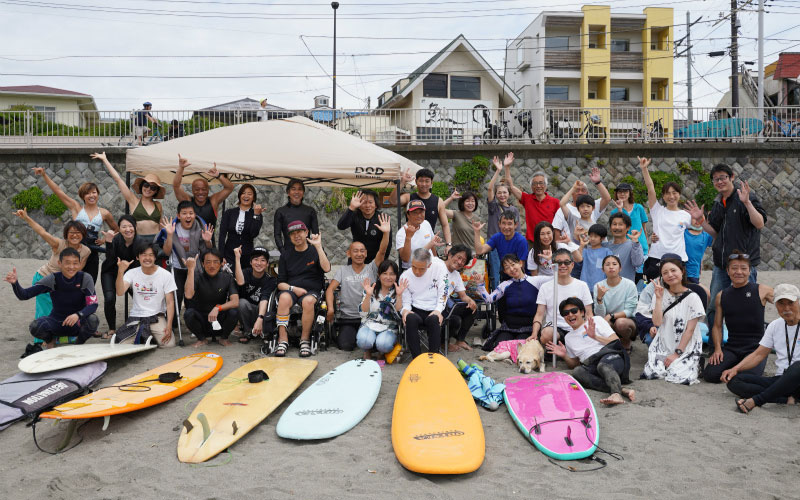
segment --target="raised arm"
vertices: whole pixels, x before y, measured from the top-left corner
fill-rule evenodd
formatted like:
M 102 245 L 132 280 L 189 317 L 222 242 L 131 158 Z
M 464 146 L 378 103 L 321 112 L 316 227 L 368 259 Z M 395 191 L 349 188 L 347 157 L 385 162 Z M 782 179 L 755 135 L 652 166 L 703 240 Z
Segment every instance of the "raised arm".
M 474 234 L 473 239 L 474 248 L 477 255 L 482 255 L 492 251 L 493 248 L 489 245 L 485 243 L 480 242 L 481 231 L 485 224 L 477 220 L 472 222 L 473 230 Z
M 388 202 L 394 206 L 407 204 L 410 199 L 410 193 L 398 193 L 398 187 L 395 187 L 389 195 L 388 198 Z M 400 187 L 402 188 L 410 184 L 413 178 L 408 168 L 402 174 L 401 178 Z M 399 201 L 397 200 L 399 195 Z
M 492 202 L 495 197 L 495 187 L 497 182 L 499 178 L 503 173 L 503 165 L 500 161 L 499 156 L 493 156 L 492 163 L 496 169 L 488 185 L 487 202 Z
M 195 292 L 195 286 L 194 282 L 195 274 L 195 270 L 197 261 L 197 257 L 187 257 L 185 260 L 187 271 L 187 276 L 184 288 L 184 297 L 187 299 L 193 299 Z
M 182 188 L 182 178 L 184 174 L 184 169 L 191 164 L 187 159 L 178 154 L 178 166 L 174 177 L 173 178 L 172 183 L 174 194 L 178 202 L 185 201 L 190 201 L 190 195 Z
M 223 189 L 209 196 L 209 200 L 212 204 L 212 206 L 217 213 L 219 210 L 219 206 L 234 190 L 234 184 L 231 182 L 226 173 L 220 174 L 217 170 L 216 163 L 214 163 L 214 168 L 209 171 L 208 174 L 218 179 L 223 187 Z
M 444 240 L 448 246 L 452 246 L 451 230 L 448 218 L 448 211 L 452 215 L 452 211 L 447 210 L 444 204 L 443 200 L 439 199 L 439 213 L 438 217 L 441 224 Z
M 601 196 L 601 200 L 599 210 L 602 213 L 611 201 L 611 195 L 602 181 L 599 169 L 595 167 L 591 170 L 590 178 L 596 186 Z
M 755 228 L 759 230 L 763 228 L 765 224 L 765 219 L 762 213 L 758 211 L 751 199 L 751 190 L 748 183 L 745 181 L 741 181 L 741 187 L 737 191 L 740 200 L 745 206 L 747 210 L 750 222 L 752 223 Z
M 568 221 L 570 213 L 568 206 L 569 203 L 572 199 L 574 190 L 580 186 L 582 181 L 576 180 L 574 184 L 570 188 L 562 197 L 560 200 L 560 207 L 566 221 Z
M 327 273 L 331 271 L 331 266 L 329 261 L 322 246 L 320 234 L 313 234 L 307 239 L 309 244 L 311 244 L 317 251 L 319 258 L 319 263 L 322 270 Z
M 390 215 L 381 213 L 378 217 L 379 224 L 377 225 L 378 229 L 382 232 L 382 236 L 377 253 L 374 259 L 375 265 L 379 266 L 385 259 L 389 242 L 391 228 Z
M 242 249 L 241 245 L 235 248 L 234 247 L 235 263 L 235 270 L 234 274 L 237 285 L 241 286 L 245 286 L 245 280 L 242 269 L 241 264 L 241 259 Z
M 446 213 L 446 218 L 453 218 L 454 214 L 454 210 L 449 209 L 447 208 L 452 202 L 461 198 L 461 196 L 457 189 L 454 189 L 450 196 L 442 202 L 440 210 L 440 215 L 439 217 L 441 221 L 441 214 L 442 212 Z
M 108 160 L 105 153 L 96 153 L 90 154 L 91 158 L 101 160 L 109 174 L 116 183 L 123 197 L 131 207 L 135 207 L 138 204 L 139 200 L 135 194 L 129 189 L 125 182 L 113 166 Z
M 70 197 L 62 190 L 60 186 L 53 181 L 42 167 L 35 167 L 33 170 L 34 174 L 42 177 L 48 186 L 64 204 L 70 210 L 73 220 L 81 210 L 81 204 L 76 200 Z
M 648 207 L 652 210 L 656 203 L 658 203 L 657 196 L 655 189 L 654 184 L 650 175 L 648 168 L 651 162 L 651 160 L 647 158 L 637 157 L 639 161 L 640 168 L 642 172 L 643 179 L 647 189 L 648 197 Z
M 37 234 L 50 246 L 53 252 L 56 251 L 61 241 L 60 239 L 50 234 L 39 224 L 27 214 L 27 209 L 21 209 L 13 213 L 27 223 L 34 231 Z
M 510 165 L 504 169 L 504 178 L 505 182 L 508 186 L 510 191 L 520 202 L 523 194 L 523 191 L 514 185 L 510 170 Z

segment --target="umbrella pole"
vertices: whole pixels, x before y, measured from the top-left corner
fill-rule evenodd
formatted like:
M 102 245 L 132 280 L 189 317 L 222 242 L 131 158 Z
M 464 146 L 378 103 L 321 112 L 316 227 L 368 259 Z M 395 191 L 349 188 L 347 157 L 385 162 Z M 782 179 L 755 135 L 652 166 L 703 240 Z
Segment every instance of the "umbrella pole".
M 553 333 L 553 344 L 557 346 L 559 339 L 559 335 L 557 325 L 558 294 L 557 290 L 558 282 L 558 267 L 557 265 L 554 273 L 553 290 L 553 313 L 552 317 Z M 557 357 L 554 351 L 552 360 L 554 370 L 556 367 Z
M 397 194 L 396 201 L 397 199 L 396 206 L 397 226 L 396 231 L 399 231 L 402 226 L 402 221 L 401 219 L 402 215 L 402 211 L 400 202 L 399 202 L 401 194 L 401 179 L 399 178 L 394 181 L 396 185 L 396 192 Z M 399 268 L 402 269 L 402 263 L 399 263 Z

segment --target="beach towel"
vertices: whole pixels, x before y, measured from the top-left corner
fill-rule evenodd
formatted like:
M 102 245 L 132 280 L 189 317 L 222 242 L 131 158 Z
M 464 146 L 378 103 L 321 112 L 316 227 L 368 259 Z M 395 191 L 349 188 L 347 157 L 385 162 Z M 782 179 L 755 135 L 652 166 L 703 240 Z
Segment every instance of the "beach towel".
M 474 398 L 482 406 L 492 411 L 496 411 L 504 401 L 503 396 L 505 385 L 498 383 L 483 373 L 483 368 L 476 364 L 467 365 L 463 360 L 459 360 L 457 365 L 463 376 L 468 379 L 468 387 Z

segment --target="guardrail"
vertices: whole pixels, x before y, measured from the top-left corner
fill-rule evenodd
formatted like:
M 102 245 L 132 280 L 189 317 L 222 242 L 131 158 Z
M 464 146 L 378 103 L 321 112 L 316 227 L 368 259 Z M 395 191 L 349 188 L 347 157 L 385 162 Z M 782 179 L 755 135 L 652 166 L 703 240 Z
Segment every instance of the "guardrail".
M 269 120 L 300 115 L 371 142 L 384 145 L 501 144 L 662 143 L 706 141 L 754 142 L 759 141 L 800 141 L 800 106 L 765 108 L 762 120 L 756 108 L 651 108 L 615 105 L 609 108 L 550 107 L 535 109 L 491 109 L 481 105 L 468 109 L 445 109 L 432 104 L 428 109 L 314 110 L 247 110 L 225 111 L 181 110 L 151 111 L 148 115 L 141 111 L 66 111 L 16 110 L 0 111 L 0 146 L 29 147 L 62 146 L 137 147 L 198 133 L 215 128 L 260 120 Z

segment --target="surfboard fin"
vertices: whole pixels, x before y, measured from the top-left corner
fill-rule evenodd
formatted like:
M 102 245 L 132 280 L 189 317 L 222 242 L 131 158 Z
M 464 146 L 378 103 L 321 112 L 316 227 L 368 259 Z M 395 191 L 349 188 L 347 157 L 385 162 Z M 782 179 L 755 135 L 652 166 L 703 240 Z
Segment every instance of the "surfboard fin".
M 568 446 L 573 446 L 573 442 L 571 439 L 571 426 L 567 426 L 567 432 L 565 437 L 564 438 L 565 441 Z
M 581 422 L 587 429 L 591 427 L 590 420 L 591 413 L 588 407 L 585 411 L 584 416 Z
M 236 433 L 237 435 L 238 427 L 235 421 L 233 421 L 232 424 L 233 434 L 235 437 Z
M 187 418 L 183 421 L 183 425 L 186 429 L 187 435 L 194 427 Z
M 109 425 L 110 421 L 110 415 L 105 415 L 104 418 L 103 422 L 102 431 L 106 431 Z
M 202 426 L 203 430 L 203 443 L 207 440 L 210 435 L 211 431 L 207 418 L 203 413 L 198 413 L 197 418 Z

